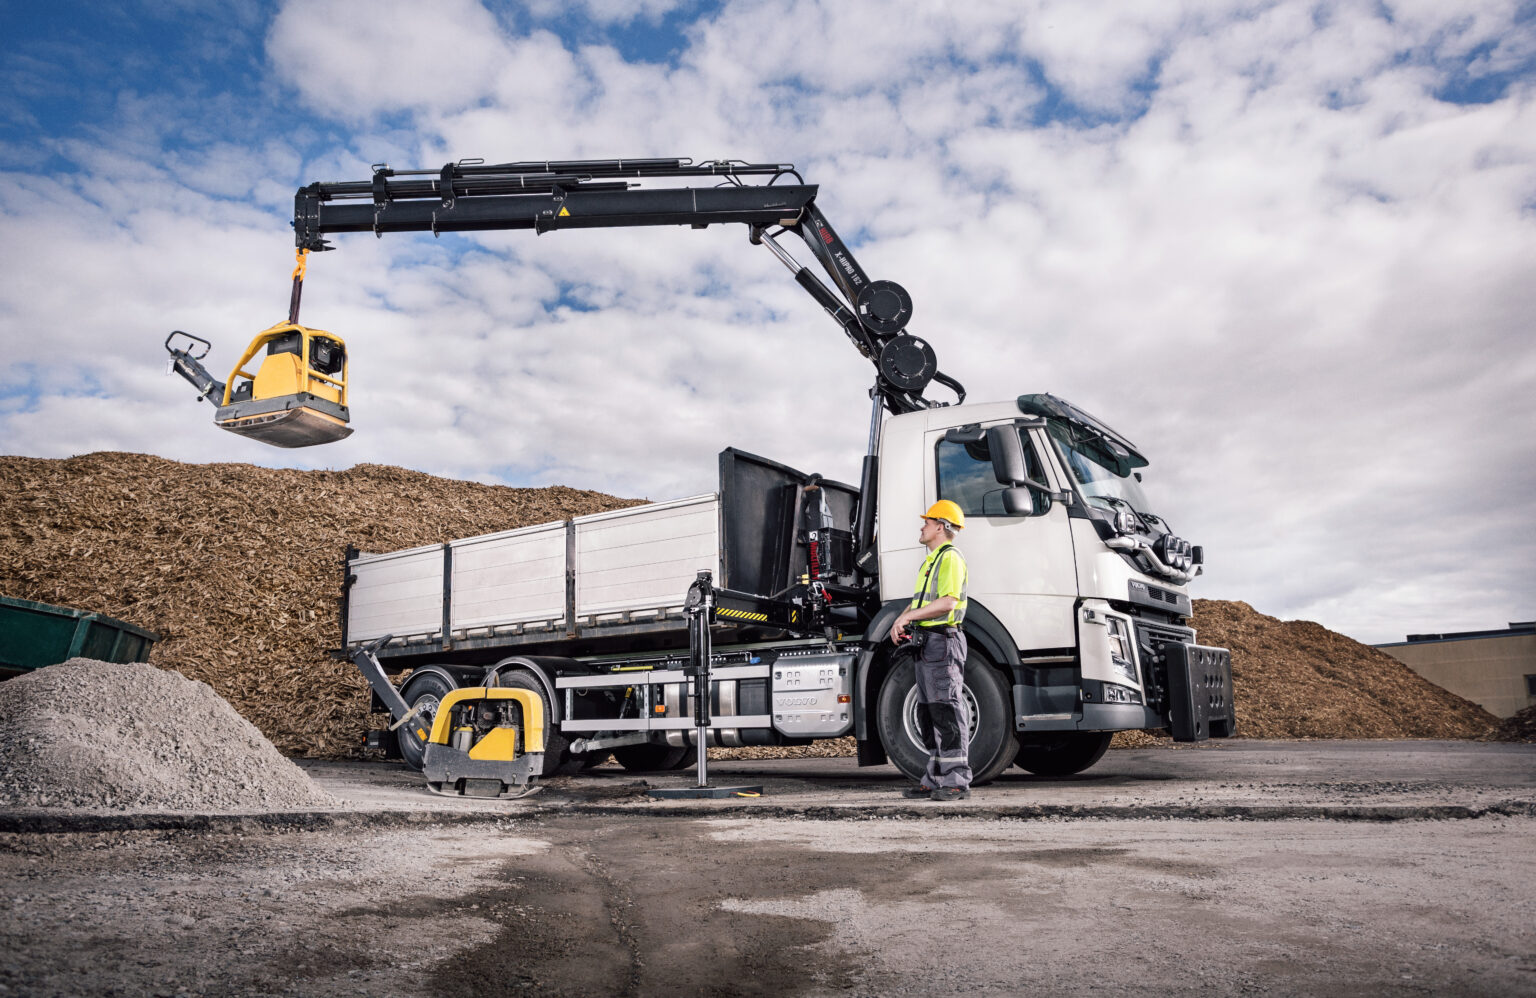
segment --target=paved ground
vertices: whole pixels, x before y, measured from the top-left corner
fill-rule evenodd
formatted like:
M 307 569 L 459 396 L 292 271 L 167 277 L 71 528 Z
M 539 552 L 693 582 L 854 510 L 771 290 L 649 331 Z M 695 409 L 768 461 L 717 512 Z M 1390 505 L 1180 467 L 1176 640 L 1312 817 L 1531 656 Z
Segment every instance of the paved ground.
M 764 783 L 763 799 L 675 803 L 646 799 L 642 779 L 615 769 L 549 783 L 543 793 L 512 803 L 446 801 L 424 794 L 415 776 L 390 765 L 311 767 L 341 803 L 326 816 L 147 817 L 150 828 L 123 829 L 124 816 L 79 815 L 78 830 L 118 820 L 118 830 L 45 831 L 26 814 L 0 816 L 0 995 L 552 995 L 1296 994 L 1536 994 L 1536 747 L 1447 743 L 1231 743 L 1208 748 L 1112 753 L 1089 774 L 1068 780 L 1007 777 L 960 807 L 899 801 L 895 772 L 860 771 L 844 760 L 716 764 L 715 778 Z M 691 773 L 651 779 L 652 783 L 691 784 Z

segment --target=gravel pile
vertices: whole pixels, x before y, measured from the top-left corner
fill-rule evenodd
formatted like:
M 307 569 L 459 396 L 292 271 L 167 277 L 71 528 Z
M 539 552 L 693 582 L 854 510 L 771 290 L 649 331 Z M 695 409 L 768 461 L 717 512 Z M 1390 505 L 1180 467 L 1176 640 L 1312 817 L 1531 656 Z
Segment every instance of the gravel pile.
M 334 801 L 207 685 L 144 663 L 116 664 L 78 658 L 0 683 L 0 805 L 132 809 L 136 811 L 286 809 L 333 805 Z

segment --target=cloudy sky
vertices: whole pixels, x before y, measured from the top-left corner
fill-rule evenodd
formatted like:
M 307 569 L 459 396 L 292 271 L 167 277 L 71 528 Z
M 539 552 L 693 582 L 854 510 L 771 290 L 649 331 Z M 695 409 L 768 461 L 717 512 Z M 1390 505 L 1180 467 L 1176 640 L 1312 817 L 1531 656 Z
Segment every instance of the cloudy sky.
M 561 484 L 660 499 L 712 490 L 717 450 L 729 444 L 854 482 L 867 431 L 869 365 L 743 227 L 339 238 L 309 265 L 303 320 L 345 336 L 352 351 L 353 437 L 330 447 L 283 452 L 220 431 L 183 381 L 163 376 L 165 333 L 183 328 L 213 340 L 212 369 L 226 370 L 252 335 L 287 314 L 293 190 L 313 180 L 366 180 L 371 164 L 433 169 L 448 161 L 678 156 L 795 163 L 872 277 L 900 281 L 914 296 L 913 326 L 978 402 L 1050 390 L 1100 416 L 1149 454 L 1148 491 L 1179 533 L 1207 546 L 1209 569 L 1193 590 L 1376 641 L 1536 618 L 1536 349 L 1536 6 L 1510 2 L 1179 2 L 1132 4 L 625 0 L 247 3 L 142 1 L 10 5 L 0 54 L 0 452 L 50 458 L 107 449 L 305 469 L 376 462 L 513 485 Z

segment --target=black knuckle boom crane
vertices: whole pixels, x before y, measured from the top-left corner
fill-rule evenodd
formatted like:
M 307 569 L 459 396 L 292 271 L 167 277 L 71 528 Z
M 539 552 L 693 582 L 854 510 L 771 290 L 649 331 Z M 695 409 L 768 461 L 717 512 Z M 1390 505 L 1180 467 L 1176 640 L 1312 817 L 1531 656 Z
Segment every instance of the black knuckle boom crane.
M 939 370 L 931 343 L 905 330 L 914 312 L 910 294 L 893 280 L 871 280 L 816 203 L 819 186 L 805 183 L 792 164 L 756 164 L 733 160 L 694 161 L 688 157 L 623 160 L 531 161 L 495 164 L 467 158 L 433 170 L 394 170 L 376 163 L 370 181 L 315 182 L 296 191 L 293 222 L 297 257 L 288 318 L 257 335 L 225 381 L 218 381 L 198 362 L 208 353 L 209 341 L 177 330 L 166 339 L 172 369 L 198 388 L 198 399 L 214 398 L 219 427 L 277 446 L 298 447 L 333 442 L 351 434 L 346 389 L 346 346 L 339 336 L 297 323 L 308 253 L 334 249 L 327 237 L 339 233 L 454 232 L 530 229 L 539 234 L 560 230 L 639 226 L 745 224 L 752 244 L 764 246 L 793 273 L 795 281 L 837 322 L 857 350 L 876 367 L 870 441 L 861 476 L 861 495 L 872 497 L 875 485 L 875 437 L 882 407 L 895 415 L 965 401 L 964 386 Z M 777 243 L 779 235 L 799 234 L 832 282 L 831 287 Z M 863 501 L 855 532 L 864 550 L 873 536 L 873 501 Z M 934 401 L 924 394 L 934 381 L 953 392 L 954 402 Z M 263 347 L 268 353 L 254 375 L 245 368 Z M 676 180 L 685 186 L 649 187 L 644 182 Z

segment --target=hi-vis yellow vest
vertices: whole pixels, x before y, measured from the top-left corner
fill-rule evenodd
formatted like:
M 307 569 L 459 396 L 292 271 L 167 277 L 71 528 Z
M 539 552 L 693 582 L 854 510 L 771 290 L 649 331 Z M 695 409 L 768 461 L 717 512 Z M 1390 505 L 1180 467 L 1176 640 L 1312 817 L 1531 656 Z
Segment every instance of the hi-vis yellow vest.
M 966 595 L 968 571 L 963 555 L 949 543 L 929 554 L 920 567 L 916 586 L 910 608 L 920 608 L 943 596 L 956 596 L 956 606 L 945 617 L 914 622 L 920 627 L 957 626 L 963 621 L 968 602 Z

